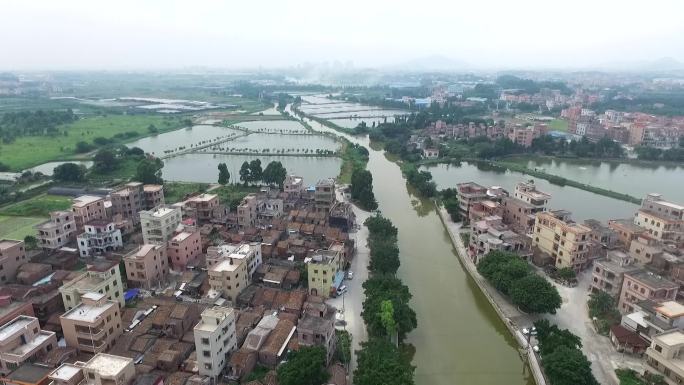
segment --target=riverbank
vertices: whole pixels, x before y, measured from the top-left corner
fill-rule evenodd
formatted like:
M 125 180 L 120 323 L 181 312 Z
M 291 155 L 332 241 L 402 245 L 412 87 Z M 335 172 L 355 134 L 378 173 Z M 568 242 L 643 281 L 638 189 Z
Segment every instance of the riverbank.
M 506 299 L 480 275 L 475 264 L 468 258 L 466 249 L 460 234 L 460 224 L 452 222 L 449 215 L 444 207 L 438 206 L 436 210 L 443 225 L 448 234 L 460 262 L 468 274 L 470 279 L 474 281 L 496 312 L 502 322 L 506 327 L 511 335 L 515 338 L 520 348 L 520 354 L 525 356 L 526 361 L 537 385 L 545 385 L 546 383 L 537 355 L 533 351 L 520 331 L 524 327 L 528 327 L 539 318 L 521 312 Z

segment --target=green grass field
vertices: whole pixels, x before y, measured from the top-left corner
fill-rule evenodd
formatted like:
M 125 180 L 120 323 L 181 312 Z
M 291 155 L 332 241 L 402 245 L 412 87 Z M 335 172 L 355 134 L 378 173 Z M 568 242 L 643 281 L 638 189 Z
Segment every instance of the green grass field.
M 27 217 L 5 216 L 0 216 L 0 239 L 10 239 L 23 240 L 28 235 L 35 235 L 36 231 L 33 226 L 46 220 L 45 218 Z
M 75 157 L 74 149 L 77 142 L 84 141 L 92 144 L 93 139 L 97 137 L 111 138 L 116 134 L 134 131 L 140 134 L 136 137 L 130 138 L 131 141 L 141 137 L 149 135 L 147 127 L 152 124 L 161 132 L 169 131 L 181 127 L 183 116 L 170 117 L 154 115 L 108 115 L 104 116 L 90 116 L 82 118 L 73 123 L 58 127 L 61 132 L 67 131 L 68 136 L 60 135 L 54 137 L 42 136 L 21 137 L 9 144 L 0 144 L 0 161 L 16 171 L 31 167 L 50 161 Z
M 62 196 L 50 195 L 43 194 L 35 197 L 0 208 L 0 215 L 6 216 L 27 217 L 41 217 L 48 218 L 50 211 L 64 210 L 69 208 L 72 202 L 71 198 Z
M 168 204 L 176 203 L 182 200 L 186 195 L 205 190 L 210 186 L 206 183 L 194 183 L 172 182 L 166 182 L 164 185 L 164 190 L 165 202 Z
M 560 119 L 555 119 L 549 123 L 549 126 L 550 130 L 556 131 L 567 132 L 568 128 L 568 123 L 566 120 Z

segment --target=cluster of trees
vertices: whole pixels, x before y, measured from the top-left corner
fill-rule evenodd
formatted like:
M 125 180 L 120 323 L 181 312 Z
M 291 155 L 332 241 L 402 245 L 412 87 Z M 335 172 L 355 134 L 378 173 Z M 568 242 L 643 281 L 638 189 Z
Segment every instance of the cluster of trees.
M 684 137 L 681 137 L 679 141 L 681 146 L 678 148 L 662 149 L 650 147 L 642 146 L 635 148 L 635 151 L 639 160 L 658 160 L 680 162 L 684 162 Z
M 591 109 L 602 112 L 608 109 L 630 112 L 640 112 L 657 115 L 674 116 L 684 115 L 684 92 L 680 89 L 676 89 L 665 91 L 645 91 L 634 94 L 633 90 L 627 90 L 632 94 L 630 98 L 624 97 L 617 97 L 620 89 L 615 89 L 608 92 L 602 100 L 591 105 Z
M 246 187 L 248 183 L 263 182 L 267 184 L 276 184 L 282 188 L 287 174 L 287 171 L 280 161 L 273 161 L 268 164 L 264 170 L 262 168 L 260 159 L 256 159 L 249 162 L 243 162 L 239 171 L 240 179 Z
M 578 141 L 574 141 L 568 142 L 562 139 L 555 139 L 549 136 L 544 136 L 539 138 L 534 139 L 530 148 L 531 152 L 541 152 L 548 155 L 567 155 L 586 158 L 621 158 L 625 156 L 624 151 L 620 144 L 606 137 L 602 138 L 596 142 L 591 142 L 585 137 Z
M 359 206 L 365 210 L 373 210 L 377 209 L 378 205 L 373 192 L 373 178 L 371 172 L 367 170 L 356 167 L 352 170 L 351 180 L 351 184 L 350 188 L 351 192 L 351 198 L 360 205 Z
M 586 356 L 582 353 L 580 349 L 582 345 L 579 337 L 575 335 L 566 329 L 560 329 L 555 325 L 551 325 L 548 320 L 541 320 L 534 323 L 537 330 L 537 339 L 539 342 L 539 350 L 544 371 L 551 384 L 558 385 L 598 385 L 597 381 L 594 377 L 591 370 L 591 365 Z
M 53 169 L 53 178 L 58 181 L 67 182 L 80 182 L 84 180 L 87 171 L 85 165 L 68 162 L 70 163 L 64 163 L 58 166 Z
M 57 126 L 75 121 L 77 117 L 71 109 L 64 111 L 46 110 L 11 112 L 5 113 L 0 120 L 0 135 L 5 143 L 12 142 L 16 137 L 29 136 L 56 135 L 60 133 Z
M 422 196 L 427 198 L 434 197 L 437 193 L 436 183 L 432 179 L 432 174 L 428 171 L 419 171 L 415 165 L 408 163 L 402 167 L 405 176 L 409 184 L 415 188 Z
M 298 350 L 289 353 L 286 362 L 277 367 L 277 377 L 280 385 L 324 385 L 330 376 L 326 368 L 326 350 L 321 346 L 314 346 L 312 347 L 302 347 Z
M 416 312 L 410 307 L 409 303 L 412 296 L 407 286 L 395 275 L 399 265 L 397 238 L 398 230 L 389 219 L 377 215 L 367 219 L 365 223 L 369 231 L 370 262 L 369 267 L 372 276 L 363 283 L 365 298 L 361 315 L 367 327 L 369 338 L 357 353 L 357 368 L 354 373 L 356 384 L 365 385 L 390 384 L 403 385 L 413 385 L 413 373 L 414 369 L 409 360 L 400 350 L 401 343 L 407 334 L 417 326 Z
M 611 326 L 619 324 L 621 320 L 621 316 L 617 308 L 614 298 L 607 293 L 602 291 L 595 293 L 591 293 L 587 303 L 590 317 L 595 321 L 596 327 L 599 332 L 604 335 L 607 335 Z
M 157 158 L 144 158 L 138 163 L 135 174 L 133 180 L 141 182 L 147 184 L 163 184 L 162 169 L 164 165 L 161 159 Z
M 503 89 L 518 89 L 521 93 L 532 94 L 538 93 L 543 88 L 558 90 L 567 95 L 572 94 L 572 90 L 568 87 L 566 83 L 559 81 L 535 81 L 530 79 L 526 79 L 511 75 L 501 75 L 496 80 L 496 84 Z
M 533 272 L 527 262 L 523 260 L 514 253 L 498 251 L 490 251 L 477 265 L 478 272 L 498 290 L 509 297 L 513 303 L 526 313 L 554 313 L 561 305 L 562 301 L 557 289 L 544 278 Z
M 458 194 L 457 189 L 453 188 L 446 188 L 448 189 L 441 190 L 440 193 L 442 200 L 442 202 L 445 208 L 454 222 L 458 222 L 462 219 L 460 214 L 459 207 Z

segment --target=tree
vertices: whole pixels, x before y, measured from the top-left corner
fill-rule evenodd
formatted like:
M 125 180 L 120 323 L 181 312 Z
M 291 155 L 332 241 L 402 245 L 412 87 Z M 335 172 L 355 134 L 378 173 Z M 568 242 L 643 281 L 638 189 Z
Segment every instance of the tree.
M 163 163 L 160 159 L 156 158 L 147 158 L 143 159 L 138 163 L 135 176 L 132 178 L 135 180 L 147 184 L 163 184 L 162 173 Z
M 98 151 L 94 157 L 94 164 L 93 166 L 96 171 L 105 173 L 113 171 L 117 166 L 117 160 L 115 154 L 111 150 L 107 149 L 103 149 Z
M 551 353 L 556 349 L 563 346 L 569 348 L 578 349 L 582 346 L 580 338 L 566 329 L 561 329 L 556 325 L 552 325 L 546 318 L 533 323 L 537 330 L 537 338 L 539 342 L 540 353 L 544 356 Z
M 246 187 L 248 183 L 251 179 L 250 165 L 246 160 L 242 165 L 239 171 L 240 176 L 240 180 L 243 181 Z
M 148 132 L 152 134 L 157 134 L 159 131 L 154 124 L 150 124 L 147 128 Z
M 90 151 L 94 148 L 93 145 L 90 144 L 84 141 L 80 141 L 76 143 L 75 150 L 76 153 L 86 153 Z
M 227 165 L 224 163 L 219 163 L 218 167 L 219 173 L 218 179 L 218 183 L 222 185 L 226 185 L 229 181 L 230 179 L 230 174 L 228 170 Z
M 25 246 L 27 250 L 32 250 L 37 248 L 37 241 L 36 237 L 31 235 L 27 235 L 24 239 Z
M 560 346 L 551 353 L 543 356 L 543 360 L 544 370 L 549 379 L 551 384 L 558 385 L 599 385 L 592 373 L 590 363 L 584 355 L 579 349 L 575 349 L 564 346 Z
M 321 346 L 316 346 L 312 347 L 303 347 L 289 354 L 287 362 L 281 365 L 277 369 L 277 374 L 279 385 L 322 385 L 328 380 L 329 374 L 326 369 L 326 350 Z
M 364 210 L 373 210 L 377 209 L 378 205 L 373 192 L 373 187 L 372 183 L 373 179 L 370 171 L 357 168 L 354 168 L 351 176 L 351 184 L 350 188 L 351 192 L 351 198 L 357 202 Z
M 361 348 L 357 353 L 357 367 L 354 373 L 354 383 L 357 385 L 414 385 L 413 374 L 415 369 L 408 360 L 391 342 L 384 338 L 372 337 L 367 341 L 362 343 Z
M 286 170 L 280 161 L 271 161 L 266 167 L 263 172 L 262 177 L 263 181 L 267 184 L 277 184 L 282 190 L 284 181 L 287 175 L 287 171 Z
M 68 182 L 79 182 L 83 180 L 85 175 L 86 170 L 84 166 L 74 163 L 64 163 L 54 168 L 53 173 L 53 178 L 59 181 Z
M 572 268 L 568 267 L 564 267 L 562 268 L 557 270 L 556 275 L 557 278 L 564 281 L 570 281 L 575 279 L 576 277 L 576 273 Z
M 544 278 L 535 274 L 530 275 L 513 282 L 510 288 L 510 295 L 512 302 L 525 312 L 538 313 L 548 313 L 555 314 L 555 311 L 562 305 L 562 300 L 556 288 L 552 285 Z
M 250 176 L 250 180 L 253 182 L 261 181 L 262 179 L 263 173 L 260 159 L 255 159 L 249 163 Z
M 400 341 L 403 337 L 417 326 L 417 319 L 415 311 L 409 306 L 409 302 L 412 296 L 409 291 L 408 287 L 404 285 L 400 279 L 393 276 L 382 274 L 374 275 L 363 283 L 364 292 L 366 296 L 363 305 L 362 317 L 367 326 L 369 335 L 374 336 L 385 336 L 386 330 L 382 320 L 380 317 L 380 312 L 383 301 L 391 300 L 397 329 Z
M 134 156 L 141 157 L 145 155 L 145 154 L 144 150 L 143 150 L 138 147 L 133 147 L 129 149 L 128 149 L 126 153 L 126 155 L 130 156 Z
M 380 319 L 383 325 L 388 336 L 393 339 L 396 332 L 396 322 L 394 319 L 394 311 L 393 306 L 391 300 L 386 300 L 381 302 L 380 315 Z

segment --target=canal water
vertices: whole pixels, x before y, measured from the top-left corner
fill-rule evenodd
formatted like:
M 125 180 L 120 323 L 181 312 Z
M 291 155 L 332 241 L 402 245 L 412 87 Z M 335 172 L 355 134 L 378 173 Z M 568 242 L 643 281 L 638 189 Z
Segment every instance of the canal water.
M 516 385 L 533 383 L 518 354 L 516 343 L 487 300 L 467 274 L 458 259 L 447 234 L 435 210 L 409 193 L 404 179 L 398 166 L 386 158 L 384 152 L 371 149 L 367 137 L 359 138 L 342 135 L 351 141 L 368 147 L 370 154 L 368 168 L 373 174 L 373 187 L 381 212 L 398 227 L 401 264 L 399 275 L 412 292 L 413 298 L 411 304 L 417 314 L 419 327 L 407 336 L 407 342 L 415 347 L 414 363 L 416 367 L 415 378 L 417 385 Z M 308 123 L 316 130 L 338 133 L 307 118 Z
M 495 170 L 485 165 L 462 162 L 458 165 L 448 164 L 439 164 L 420 167 L 423 170 L 430 171 L 439 189 L 454 187 L 459 183 L 468 182 L 475 182 L 486 187 L 495 186 L 500 186 L 512 193 L 516 184 L 523 181 L 532 179 L 540 190 L 553 195 L 548 206 L 552 209 L 564 209 L 572 212 L 573 219 L 578 222 L 587 219 L 596 219 L 606 222 L 610 219 L 631 218 L 637 210 L 638 206 L 628 202 L 596 194 L 569 186 L 559 186 L 540 178 L 536 178 L 517 172 Z M 607 186 L 619 192 L 626 192 L 615 187 Z

